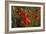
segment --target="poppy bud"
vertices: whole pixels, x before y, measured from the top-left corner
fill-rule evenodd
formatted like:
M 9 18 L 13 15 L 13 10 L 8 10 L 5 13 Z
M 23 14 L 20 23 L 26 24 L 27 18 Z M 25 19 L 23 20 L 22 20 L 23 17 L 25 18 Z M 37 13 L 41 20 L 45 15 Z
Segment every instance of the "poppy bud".
M 38 17 L 37 15 L 36 20 L 39 20 L 39 16 Z

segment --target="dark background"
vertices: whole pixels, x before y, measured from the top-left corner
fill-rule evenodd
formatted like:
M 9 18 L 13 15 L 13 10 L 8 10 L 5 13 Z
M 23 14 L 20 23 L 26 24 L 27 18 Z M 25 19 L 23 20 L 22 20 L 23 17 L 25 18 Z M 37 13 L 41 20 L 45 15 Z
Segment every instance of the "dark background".
M 18 22 L 16 23 L 16 17 L 21 17 L 17 15 L 19 11 L 18 8 L 23 8 L 24 10 L 26 9 L 30 19 L 31 19 L 32 23 L 25 27 L 39 27 L 40 26 L 40 20 L 41 18 L 38 19 L 37 21 L 36 17 L 34 19 L 33 16 L 38 16 L 41 17 L 40 10 L 42 9 L 40 7 L 12 6 L 11 10 L 12 9 L 12 14 L 11 14 L 12 17 L 11 19 L 12 19 L 12 26 L 11 26 L 12 28 L 16 28 L 17 27 L 17 25 L 20 25 L 21 24 L 21 26 L 20 27 L 24 27 L 24 25 L 22 25 L 21 23 L 19 23 L 21 19 L 21 18 L 17 18 L 20 19 L 20 20 L 18 20 Z M 35 14 L 32 16 L 32 14 Z M 18 24 L 17 23 L 18 23 Z

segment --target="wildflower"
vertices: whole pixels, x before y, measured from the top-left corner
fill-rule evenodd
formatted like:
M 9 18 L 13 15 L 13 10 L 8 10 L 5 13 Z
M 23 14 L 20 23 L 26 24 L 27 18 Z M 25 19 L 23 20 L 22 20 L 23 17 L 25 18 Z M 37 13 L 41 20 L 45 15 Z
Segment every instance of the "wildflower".
M 20 9 L 21 11 L 19 13 L 20 16 L 22 16 L 22 19 L 24 26 L 28 26 L 31 22 L 31 21 L 28 16 L 28 15 L 24 10 Z

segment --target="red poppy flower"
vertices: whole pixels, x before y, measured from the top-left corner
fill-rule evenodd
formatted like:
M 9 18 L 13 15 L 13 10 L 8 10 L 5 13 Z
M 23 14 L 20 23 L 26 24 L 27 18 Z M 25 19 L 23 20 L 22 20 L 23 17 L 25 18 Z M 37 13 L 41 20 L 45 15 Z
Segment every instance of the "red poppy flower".
M 35 14 L 32 14 L 32 16 L 35 20 Z
M 37 20 L 39 20 L 40 17 L 34 14 L 32 14 L 32 17 Z
M 21 11 L 19 15 L 22 16 L 23 23 L 26 27 L 27 26 L 31 23 L 31 21 L 28 16 L 28 14 L 23 11 Z
M 38 16 L 36 16 L 36 20 L 39 20 L 40 17 Z

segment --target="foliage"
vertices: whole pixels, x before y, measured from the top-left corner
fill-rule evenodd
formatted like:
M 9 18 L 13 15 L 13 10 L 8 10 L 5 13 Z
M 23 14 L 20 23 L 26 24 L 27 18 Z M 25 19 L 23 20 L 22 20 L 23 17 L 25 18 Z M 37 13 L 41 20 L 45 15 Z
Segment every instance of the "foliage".
M 19 7 L 19 6 L 12 6 L 12 28 L 15 28 L 15 27 L 39 27 L 40 26 L 40 18 L 41 16 L 40 16 L 40 7 Z M 20 8 L 23 8 L 25 10 L 26 9 L 27 10 L 27 13 L 29 17 L 31 22 L 28 26 L 25 26 L 22 23 L 20 23 L 20 20 L 22 22 L 22 17 L 18 15 L 19 11 L 20 11 Z M 18 21 L 16 20 L 16 18 L 20 19 Z M 18 23 L 18 25 L 17 24 Z M 17 22 L 16 21 L 17 21 Z M 19 26 L 18 26 L 19 25 Z

